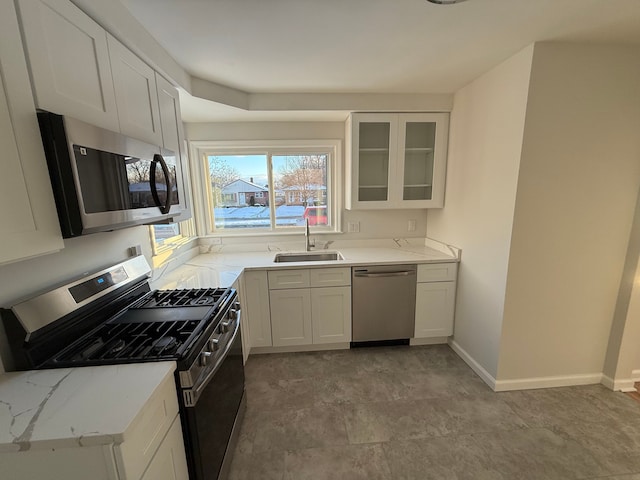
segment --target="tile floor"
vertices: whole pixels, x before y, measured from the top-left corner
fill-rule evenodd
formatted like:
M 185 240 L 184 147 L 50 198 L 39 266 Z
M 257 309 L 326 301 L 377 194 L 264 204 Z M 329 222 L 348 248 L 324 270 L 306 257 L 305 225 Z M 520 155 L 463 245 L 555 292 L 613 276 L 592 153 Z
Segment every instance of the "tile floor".
M 640 480 L 640 404 L 624 394 L 611 392 L 601 385 L 493 393 L 447 345 L 373 348 L 323 352 L 251 356 L 246 366 L 247 411 L 231 470 L 231 480 L 431 480 L 469 479 L 474 480 L 556 480 L 606 478 L 610 480 Z

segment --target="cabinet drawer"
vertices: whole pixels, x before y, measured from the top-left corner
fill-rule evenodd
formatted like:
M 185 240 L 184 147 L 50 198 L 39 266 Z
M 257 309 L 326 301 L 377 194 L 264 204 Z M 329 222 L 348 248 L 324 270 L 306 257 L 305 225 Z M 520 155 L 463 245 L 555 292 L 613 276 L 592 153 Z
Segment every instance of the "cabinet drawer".
M 178 401 L 174 377 L 170 375 L 158 389 L 134 421 L 135 425 L 126 432 L 125 442 L 115 448 L 121 455 L 116 455 L 118 466 L 118 470 L 124 472 L 123 478 L 139 479 L 149 464 L 178 413 Z
M 457 272 L 457 263 L 437 263 L 435 264 L 419 264 L 417 270 L 417 283 L 448 281 L 455 281 Z
M 279 289 L 302 288 L 306 288 L 310 286 L 310 278 L 308 269 L 301 269 L 297 270 L 286 270 L 268 271 L 268 281 L 270 290 Z
M 351 285 L 351 269 L 347 267 L 343 267 L 337 268 L 334 267 L 330 268 L 310 269 L 310 281 L 311 287 L 347 286 Z

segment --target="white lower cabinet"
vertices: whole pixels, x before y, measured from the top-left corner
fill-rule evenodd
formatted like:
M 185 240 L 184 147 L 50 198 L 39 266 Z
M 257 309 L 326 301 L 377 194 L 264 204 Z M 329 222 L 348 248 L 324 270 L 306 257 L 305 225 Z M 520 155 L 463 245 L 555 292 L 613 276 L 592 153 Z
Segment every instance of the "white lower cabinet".
M 273 346 L 281 346 L 304 345 L 312 344 L 313 339 L 312 330 L 311 298 L 310 289 L 306 288 L 294 289 L 273 290 L 269 292 L 270 300 L 270 306 Z
M 446 337 L 453 334 L 457 264 L 452 262 L 444 264 L 434 264 L 418 265 L 418 282 L 416 288 L 416 309 L 414 338 Z
M 240 293 L 241 297 L 242 316 L 246 319 L 245 325 L 248 325 L 248 337 L 250 347 L 268 347 L 272 346 L 272 333 L 269 302 L 269 287 L 266 271 L 247 271 L 243 273 Z
M 33 448 L 20 452 L 0 452 L 0 479 L 29 480 L 39 478 L 50 480 L 163 480 L 188 480 L 188 474 L 181 423 L 178 410 L 178 400 L 174 376 L 170 374 L 155 390 L 151 396 L 121 435 L 125 440 L 121 443 L 91 445 L 90 437 L 74 438 L 58 446 Z M 85 391 L 81 391 L 81 395 L 90 395 Z M 125 393 L 122 401 L 128 401 Z
M 272 346 L 294 346 L 350 342 L 351 337 L 351 301 L 350 268 L 331 268 L 269 271 L 268 277 Z
M 141 479 L 142 480 L 186 480 L 188 477 L 188 473 L 184 449 L 183 438 L 180 421 L 180 417 L 176 417 L 173 424 Z
M 351 339 L 351 286 L 343 286 L 341 287 L 330 287 L 314 288 L 310 289 L 311 295 L 311 313 L 313 329 L 313 344 L 332 343 L 338 343 L 349 342 Z

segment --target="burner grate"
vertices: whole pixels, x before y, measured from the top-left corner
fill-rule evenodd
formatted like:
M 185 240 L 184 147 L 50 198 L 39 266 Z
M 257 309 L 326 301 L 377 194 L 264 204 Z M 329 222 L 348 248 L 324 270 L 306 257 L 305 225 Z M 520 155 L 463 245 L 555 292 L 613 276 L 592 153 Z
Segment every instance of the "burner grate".
M 185 320 L 187 321 L 134 323 L 107 323 L 69 348 L 57 357 L 56 361 L 62 363 L 88 362 L 116 360 L 138 361 L 168 357 L 175 357 L 197 331 L 202 321 L 196 320 Z
M 213 289 L 193 289 L 154 291 L 140 308 L 167 307 L 202 306 L 216 306 L 228 296 L 228 290 L 215 288 Z

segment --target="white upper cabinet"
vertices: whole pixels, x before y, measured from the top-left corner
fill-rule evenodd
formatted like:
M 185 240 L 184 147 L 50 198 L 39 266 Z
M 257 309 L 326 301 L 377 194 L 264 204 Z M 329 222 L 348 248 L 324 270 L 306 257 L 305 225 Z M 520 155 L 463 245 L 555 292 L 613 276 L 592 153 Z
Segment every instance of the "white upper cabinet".
M 5 208 L 0 209 L 0 229 L 3 247 L 0 251 L 0 264 L 59 250 L 64 247 L 59 225 L 37 122 L 35 109 L 14 6 L 12 2 L 1 2 L 0 7 L 0 144 L 2 171 L 0 178 L 0 202 Z
M 67 115 L 110 130 L 119 131 L 118 115 L 105 30 L 70 2 L 63 0 L 18 0 L 20 14 L 37 107 L 55 113 Z
M 155 71 L 112 36 L 107 34 L 108 45 L 120 128 L 121 133 L 157 145 L 162 145 L 162 132 L 161 128 Z
M 178 92 L 171 84 L 159 75 L 147 64 L 68 0 L 18 0 L 19 10 L 37 108 L 68 116 L 154 144 L 163 146 L 179 154 L 183 149 L 181 144 L 183 137 Z
M 172 86 L 171 83 L 157 73 L 155 75 L 159 108 L 160 122 L 162 129 L 162 136 L 164 148 L 183 154 L 182 139 L 184 138 L 180 107 L 179 95 L 177 89 Z
M 347 137 L 349 142 L 347 146 L 348 165 L 347 170 L 346 209 L 438 208 L 443 206 L 446 163 L 449 115 L 445 113 L 371 113 L 367 114 L 352 114 L 349 119 Z

